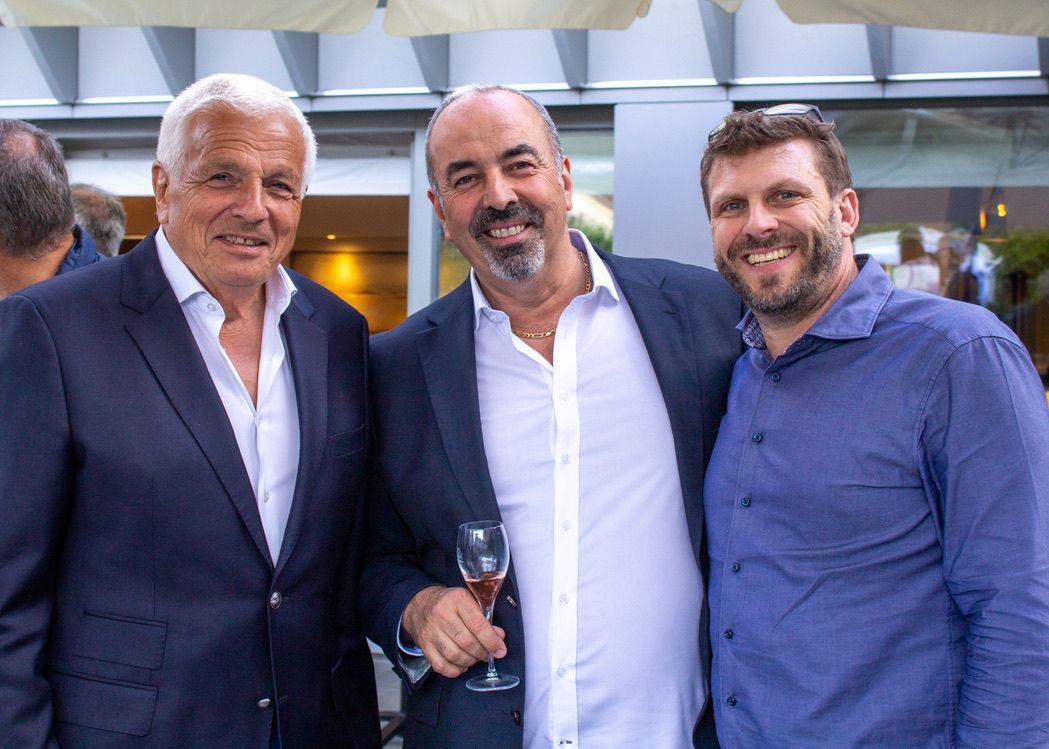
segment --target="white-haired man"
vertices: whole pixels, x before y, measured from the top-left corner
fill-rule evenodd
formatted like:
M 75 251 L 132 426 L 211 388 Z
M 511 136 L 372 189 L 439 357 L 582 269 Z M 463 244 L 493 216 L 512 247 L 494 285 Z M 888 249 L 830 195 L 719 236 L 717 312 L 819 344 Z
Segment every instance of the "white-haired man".
M 0 309 L 0 564 L 0 745 L 94 747 L 317 748 L 378 745 L 378 725 L 370 654 L 355 625 L 354 599 L 366 457 L 366 324 L 362 317 L 325 290 L 279 266 L 291 248 L 317 147 L 303 115 L 278 89 L 249 76 L 219 75 L 200 80 L 177 97 L 163 119 L 152 177 L 160 228 L 125 256 L 7 298 Z

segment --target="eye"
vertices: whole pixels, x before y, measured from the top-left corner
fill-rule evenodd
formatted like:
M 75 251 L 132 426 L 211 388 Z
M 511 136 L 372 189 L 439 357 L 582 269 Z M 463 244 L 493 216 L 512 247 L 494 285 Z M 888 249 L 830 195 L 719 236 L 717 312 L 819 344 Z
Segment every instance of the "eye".
M 211 175 L 208 180 L 211 182 L 224 183 L 229 182 L 232 178 L 228 173 L 222 172 Z
M 452 184 L 453 188 L 460 189 L 466 187 L 473 183 L 475 180 L 475 175 L 464 175 L 455 179 Z
M 721 214 L 737 212 L 743 209 L 743 205 L 742 201 L 733 200 L 724 203 L 720 205 L 718 213 Z
M 782 190 L 777 193 L 777 198 L 781 200 L 791 200 L 797 197 L 798 195 L 796 192 L 788 190 Z

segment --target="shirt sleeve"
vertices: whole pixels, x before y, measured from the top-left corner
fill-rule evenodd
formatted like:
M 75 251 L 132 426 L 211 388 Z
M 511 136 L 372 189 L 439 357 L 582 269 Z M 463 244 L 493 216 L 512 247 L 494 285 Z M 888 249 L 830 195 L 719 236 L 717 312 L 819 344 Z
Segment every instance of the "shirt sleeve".
M 967 649 L 958 704 L 955 744 L 958 749 L 997 746 L 1019 749 L 1047 746 L 1049 739 L 1049 579 L 1049 413 L 1044 392 L 1026 351 L 1014 339 L 988 336 L 960 345 L 947 359 L 928 395 L 919 438 L 924 479 L 943 545 L 944 578 L 953 601 L 966 620 L 968 630 L 957 635 L 965 638 Z
M 398 654 L 398 663 L 413 686 L 419 684 L 431 670 L 431 665 L 424 655 L 422 649 L 415 645 L 406 645 L 401 637 L 402 628 L 399 621 L 397 638 Z

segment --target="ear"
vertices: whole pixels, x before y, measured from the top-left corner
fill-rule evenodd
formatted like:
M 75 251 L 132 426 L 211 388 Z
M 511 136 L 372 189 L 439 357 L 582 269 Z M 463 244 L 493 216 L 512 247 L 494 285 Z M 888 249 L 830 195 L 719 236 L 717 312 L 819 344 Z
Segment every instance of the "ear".
M 433 206 L 435 214 L 442 227 L 443 236 L 445 240 L 451 241 L 451 237 L 445 219 L 445 214 L 443 205 L 439 197 L 431 190 L 427 190 L 427 196 Z
M 841 219 L 841 235 L 844 237 L 850 237 L 854 235 L 859 223 L 859 211 L 857 194 L 853 188 L 847 188 L 840 193 L 836 199 L 837 207 L 840 213 Z
M 572 206 L 573 190 L 573 184 L 570 169 L 570 163 L 569 158 L 565 155 L 561 167 L 560 175 L 565 194 L 565 208 L 566 212 L 571 210 Z
M 163 225 L 166 224 L 168 217 L 168 199 L 169 177 L 163 166 L 155 160 L 152 165 L 151 177 L 156 206 L 156 213 L 159 223 Z

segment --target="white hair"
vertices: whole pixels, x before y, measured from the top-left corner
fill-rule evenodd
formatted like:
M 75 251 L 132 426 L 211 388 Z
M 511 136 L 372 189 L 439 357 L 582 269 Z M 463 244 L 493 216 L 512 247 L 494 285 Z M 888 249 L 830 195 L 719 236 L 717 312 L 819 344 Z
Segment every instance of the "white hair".
M 232 109 L 250 116 L 262 118 L 277 113 L 284 113 L 294 121 L 301 131 L 305 154 L 301 193 L 305 194 L 315 167 L 317 155 L 317 145 L 315 136 L 302 112 L 284 92 L 266 81 L 250 75 L 222 73 L 202 78 L 184 89 L 167 108 L 161 122 L 157 148 L 157 160 L 172 177 L 181 176 L 187 153 L 193 144 L 187 142 L 190 136 L 187 128 L 197 114 L 209 112 L 221 107 Z

